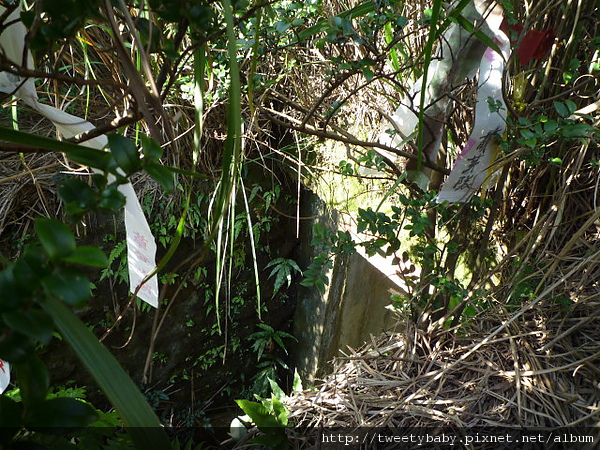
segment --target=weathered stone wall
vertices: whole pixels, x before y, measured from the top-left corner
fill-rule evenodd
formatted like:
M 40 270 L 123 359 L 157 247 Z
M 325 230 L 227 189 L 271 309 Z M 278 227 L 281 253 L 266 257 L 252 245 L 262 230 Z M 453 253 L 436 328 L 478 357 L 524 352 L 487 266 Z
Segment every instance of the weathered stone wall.
M 300 287 L 294 325 L 294 332 L 299 344 L 294 349 L 293 360 L 302 378 L 310 381 L 328 372 L 331 360 L 349 347 L 357 348 L 369 340 L 371 335 L 377 335 L 383 331 L 393 329 L 396 325 L 393 312 L 385 307 L 391 303 L 390 296 L 394 293 L 402 293 L 399 281 L 384 270 L 381 258 L 376 262 L 364 254 L 358 252 L 351 255 L 342 255 L 334 258 L 333 267 L 326 272 L 329 282 L 324 294 L 314 288 Z M 309 245 L 312 239 L 312 229 L 315 223 L 335 229 L 341 227 L 338 213 L 330 211 L 316 195 L 308 192 L 304 198 L 303 216 L 313 218 L 303 222 L 300 251 L 297 258 L 304 269 L 315 255 L 315 249 Z

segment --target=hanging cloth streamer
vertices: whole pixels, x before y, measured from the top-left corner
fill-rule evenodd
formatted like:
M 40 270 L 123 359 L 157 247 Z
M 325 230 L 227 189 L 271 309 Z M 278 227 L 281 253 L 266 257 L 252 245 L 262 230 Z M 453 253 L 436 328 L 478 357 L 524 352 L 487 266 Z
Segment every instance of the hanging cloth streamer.
M 1 394 L 5 391 L 8 386 L 10 382 L 10 367 L 8 362 L 1 360 L 0 361 L 0 394 Z
M 502 54 L 498 54 L 457 23 L 452 23 L 442 35 L 439 46 L 429 66 L 426 83 L 420 77 L 409 90 L 392 117 L 394 128 L 400 132 L 400 138 L 380 135 L 379 141 L 388 145 L 396 146 L 407 137 L 416 134 L 422 89 L 425 89 L 423 107 L 423 140 L 422 157 L 435 163 L 448 118 L 451 92 L 454 88 L 473 78 L 479 73 L 479 77 L 475 124 L 469 139 L 457 161 L 456 165 L 438 196 L 438 201 L 462 202 L 468 200 L 488 176 L 488 169 L 494 158 L 497 141 L 494 136 L 503 132 L 505 127 L 505 107 L 502 97 L 502 75 L 505 61 L 510 54 L 510 45 L 507 37 L 500 29 L 503 14 L 501 6 L 491 0 L 472 0 L 460 13 L 468 22 L 480 24 L 478 29 L 496 42 Z M 407 165 L 407 178 L 425 191 L 429 188 L 430 170 L 410 160 Z M 494 101 L 493 113 L 490 109 L 489 97 Z
M 399 136 L 387 136 L 383 134 L 379 136 L 379 141 L 390 146 L 398 146 L 405 139 L 416 134 L 419 123 L 419 111 L 421 107 L 421 97 L 423 89 L 423 121 L 422 158 L 435 164 L 444 132 L 444 128 L 448 118 L 449 94 L 455 87 L 464 83 L 467 78 L 475 78 L 485 46 L 469 32 L 456 23 L 452 23 L 444 32 L 440 40 L 440 44 L 432 58 L 427 71 L 427 79 L 424 84 L 422 76 L 416 80 L 400 103 L 399 107 L 391 118 L 395 129 L 399 132 Z M 428 188 L 430 177 L 430 170 L 414 161 L 409 161 L 407 165 L 407 179 L 419 186 L 425 192 Z M 470 23 L 482 22 L 482 12 L 476 6 L 473 2 L 469 2 L 460 13 Z M 492 34 L 484 21 L 482 29 L 486 34 Z M 488 4 L 488 0 L 478 1 Z
M 494 34 L 494 40 L 501 52 L 501 55 L 488 46 L 481 60 L 479 67 L 479 76 L 474 125 L 468 140 L 456 161 L 453 169 L 437 197 L 437 202 L 467 202 L 478 189 L 492 178 L 493 172 L 492 165 L 498 153 L 500 146 L 500 136 L 504 133 L 506 126 L 506 106 L 503 99 L 502 90 L 503 75 L 505 63 L 510 54 L 510 42 L 505 33 L 500 30 L 500 17 L 491 15 L 486 20 L 490 29 Z
M 119 190 L 124 196 L 126 200 L 124 216 L 125 220 L 130 290 L 134 293 L 144 280 L 155 268 L 156 244 L 136 194 L 130 182 L 119 186 Z M 32 108 L 53 122 L 65 140 L 94 129 L 93 125 L 85 120 L 48 105 L 39 103 L 33 79 L 29 78 L 25 79 L 9 72 L 0 72 L 0 91 L 8 94 L 12 94 L 23 101 Z M 0 50 L 5 58 L 17 66 L 24 66 L 29 69 L 33 68 L 33 60 L 28 50 L 23 61 L 25 44 L 26 28 L 20 20 L 20 9 L 16 8 L 5 20 L 2 33 L 0 37 Z M 140 287 L 137 296 L 141 299 L 154 307 L 158 306 L 158 277 L 154 275 Z M 106 149 L 108 142 L 107 137 L 103 135 L 89 140 L 81 144 L 96 149 Z M 0 15 L 7 9 L 0 5 Z

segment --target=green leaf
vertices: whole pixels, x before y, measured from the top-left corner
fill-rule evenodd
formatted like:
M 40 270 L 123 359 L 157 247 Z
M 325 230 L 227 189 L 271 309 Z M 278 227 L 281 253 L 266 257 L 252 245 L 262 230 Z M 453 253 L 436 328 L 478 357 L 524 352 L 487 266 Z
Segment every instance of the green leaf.
M 62 336 L 67 341 L 113 405 L 125 423 L 130 434 L 137 448 L 149 450 L 160 450 L 172 448 L 170 442 L 158 419 L 136 386 L 114 357 L 98 340 L 79 318 L 62 303 L 50 297 L 42 305 L 46 311 L 50 314 Z
M 147 162 L 158 163 L 163 154 L 163 150 L 157 141 L 146 135 L 142 133 L 141 137 L 143 154 Z
M 553 102 L 554 107 L 560 116 L 564 118 L 568 117 L 571 113 L 568 108 L 564 103 L 556 101 Z
M 13 275 L 17 285 L 18 291 L 24 296 L 29 296 L 39 286 L 40 280 L 49 271 L 45 265 L 44 256 L 39 246 L 34 246 L 27 249 L 24 255 L 15 262 L 14 265 Z
M 588 132 L 592 131 L 592 132 L 596 130 L 596 128 L 585 123 L 578 123 L 570 125 L 564 125 L 562 132 L 563 137 L 571 139 L 574 138 L 581 138 L 587 136 Z
M 27 409 L 34 409 L 39 403 L 44 401 L 48 393 L 49 385 L 49 376 L 47 368 L 37 356 L 35 356 L 19 363 L 12 364 L 19 381 L 20 392 L 23 403 Z
M 107 267 L 109 263 L 105 254 L 99 248 L 92 246 L 80 246 L 82 247 L 77 247 L 71 255 L 63 259 L 63 261 L 84 265 L 103 268 Z
M 58 260 L 71 254 L 76 249 L 76 242 L 73 234 L 67 226 L 58 220 L 45 218 L 38 218 L 35 222 L 35 230 L 45 251 L 52 260 Z
M 53 323 L 50 317 L 42 311 L 38 310 L 25 311 L 27 312 L 15 311 L 6 312 L 1 316 L 7 326 L 15 331 L 27 336 L 44 344 L 48 344 L 52 337 L 53 327 Z
M 520 133 L 525 139 L 530 139 L 535 137 L 535 134 L 531 131 L 527 129 L 522 129 L 521 128 Z
M 140 158 L 136 146 L 132 140 L 118 134 L 115 133 L 108 135 L 108 139 L 110 150 L 119 166 L 128 175 L 134 172 L 140 168 Z
M 10 310 L 19 306 L 22 299 L 14 275 L 14 265 L 9 265 L 6 269 L 0 272 L 0 291 L 2 294 L 2 300 L 0 303 L 0 310 Z
M 87 210 L 95 207 L 97 200 L 97 192 L 93 189 L 85 182 L 76 178 L 70 178 L 60 182 L 57 189 L 60 198 L 65 204 L 65 208 L 68 214 L 73 215 L 81 214 Z
M 291 276 L 290 269 L 287 265 L 274 269 L 271 275 L 277 273 L 276 279 L 274 285 L 274 293 L 279 291 L 279 290 L 287 280 L 287 286 L 291 285 Z
M 57 397 L 42 402 L 36 405 L 34 409 L 26 416 L 26 422 L 28 427 L 44 427 L 77 428 L 86 426 L 97 420 L 98 415 L 92 406 L 77 399 L 62 397 Z
M 252 420 L 259 428 L 281 427 L 281 425 L 275 416 L 263 404 L 247 400 L 235 400 L 238 405 Z
M 267 378 L 268 381 L 271 388 L 272 394 L 279 399 L 283 399 L 287 397 L 284 392 L 281 388 L 273 379 L 269 378 Z
M 294 375 L 292 388 L 292 392 L 294 393 L 298 393 L 302 391 L 303 389 L 302 381 L 296 369 L 294 371 Z
M 571 100 L 567 99 L 566 101 L 565 99 L 565 104 L 568 109 L 570 114 L 569 115 L 573 113 L 577 110 L 577 105 Z
M 455 15 L 450 15 L 447 19 L 458 24 L 469 33 L 472 33 L 474 37 L 485 45 L 491 48 L 499 54 L 502 55 L 502 53 L 498 45 L 487 35 L 479 29 L 476 30 L 474 25 L 467 20 L 463 15 L 459 14 Z
M 84 305 L 91 295 L 91 286 L 89 280 L 78 270 L 71 268 L 65 268 L 42 279 L 42 284 L 46 290 L 47 294 L 66 303 L 71 306 L 80 307 Z
M 148 174 L 162 186 L 166 193 L 171 193 L 174 188 L 174 179 L 173 175 L 169 169 L 159 163 L 149 163 L 144 164 L 144 168 Z
M 1 140 L 27 146 L 59 152 L 66 153 L 69 159 L 80 164 L 104 170 L 109 169 L 111 157 L 109 153 L 72 143 L 53 139 L 27 133 L 3 127 L 0 127 L 0 132 Z
M 101 199 L 98 206 L 102 209 L 107 211 L 112 212 L 116 211 L 124 207 L 126 202 L 125 196 L 118 190 L 116 185 L 112 185 L 102 191 L 101 195 Z
M 273 334 L 272 338 L 274 342 L 275 342 L 280 346 L 278 347 L 282 348 L 285 352 L 287 355 L 287 350 L 279 334 Z
M 525 140 L 524 142 L 528 147 L 533 148 L 536 146 L 537 142 L 537 138 L 534 138 L 536 137 Z
M 271 400 L 272 404 L 274 413 L 277 420 L 280 426 L 286 427 L 288 423 L 288 412 L 282 402 L 273 394 Z
M 25 360 L 34 352 L 36 345 L 32 339 L 22 334 L 13 332 L 0 338 L 0 359 L 1 359 L 11 362 L 19 362 Z

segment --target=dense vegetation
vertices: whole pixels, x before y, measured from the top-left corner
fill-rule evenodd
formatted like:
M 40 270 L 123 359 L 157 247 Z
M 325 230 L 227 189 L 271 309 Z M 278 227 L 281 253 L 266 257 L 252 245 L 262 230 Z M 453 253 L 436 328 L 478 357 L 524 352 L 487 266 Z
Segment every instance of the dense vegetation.
M 325 291 L 333 256 L 354 252 L 361 245 L 367 253 L 392 257 L 408 289 L 390 302 L 422 330 L 457 327 L 498 306 L 512 312 L 527 302 L 546 300 L 572 313 L 578 298 L 592 295 L 596 285 L 592 272 L 577 280 L 565 276 L 558 262 L 577 258 L 579 271 L 589 271 L 597 257 L 597 184 L 600 159 L 597 109 L 572 115 L 598 100 L 599 51 L 598 2 L 501 2 L 508 22 L 539 30 L 552 29 L 557 37 L 549 51 L 524 64 L 511 56 L 505 72 L 504 98 L 508 115 L 493 186 L 464 204 L 436 203 L 436 195 L 472 126 L 477 83 L 465 82 L 451 90 L 452 106 L 438 161 L 428 161 L 421 153 L 422 135 L 396 149 L 378 142 L 376 136 L 388 129 L 387 118 L 413 81 L 426 71 L 440 37 L 453 23 L 469 28 L 460 14 L 468 2 L 463 0 L 445 12 L 440 1 L 423 2 L 241 1 L 44 0 L 28 2 L 21 16 L 36 65 L 34 70 L 0 59 L 1 71 L 34 78 L 41 100 L 94 123 L 93 132 L 65 140 L 55 139 L 54 125 L 6 94 L 0 133 L 0 216 L 0 359 L 10 362 L 15 377 L 9 390 L 0 396 L 1 445 L 35 442 L 45 446 L 165 448 L 176 441 L 158 426 L 210 425 L 209 407 L 235 399 L 260 427 L 287 425 L 287 413 L 280 399 L 301 385 L 287 359 L 295 338 L 289 330 L 300 287 Z M 125 200 L 118 187 L 132 179 L 159 247 L 160 307 L 154 311 L 127 290 L 127 256 L 121 212 Z M 309 186 L 323 195 L 333 185 L 329 203 L 349 216 L 365 239 L 358 242 L 349 231 L 314 229 L 315 261 L 303 268 L 294 260 L 301 196 Z M 405 167 L 410 164 L 432 168 L 431 185 L 424 191 L 406 177 Z M 61 367 L 72 350 L 91 375 L 66 383 L 78 369 Z M 109 151 L 92 150 L 79 144 L 102 133 L 109 135 Z M 266 442 L 284 446 L 283 434 L 271 431 Z M 359 196 L 361 200 L 341 201 L 341 195 Z M 17 6 L 3 0 L 7 12 Z M 90 425 L 109 427 L 90 432 Z

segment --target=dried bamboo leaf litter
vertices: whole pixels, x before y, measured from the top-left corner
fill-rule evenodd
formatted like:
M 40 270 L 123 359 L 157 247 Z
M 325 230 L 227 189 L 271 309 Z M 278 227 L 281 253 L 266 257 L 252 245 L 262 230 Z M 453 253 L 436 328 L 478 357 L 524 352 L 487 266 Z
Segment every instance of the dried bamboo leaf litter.
M 510 324 L 499 314 L 488 314 L 452 333 L 443 330 L 433 334 L 418 330 L 408 322 L 404 333 L 384 334 L 357 351 L 349 350 L 346 356 L 336 359 L 334 372 L 325 378 L 315 391 L 305 391 L 289 399 L 287 405 L 295 422 L 308 426 L 381 427 L 430 427 L 439 426 L 458 427 L 549 427 L 596 426 L 600 417 L 600 376 L 597 364 L 600 357 L 598 311 L 598 302 L 593 299 L 575 307 L 570 313 L 560 306 L 550 307 L 546 304 L 531 308 Z

